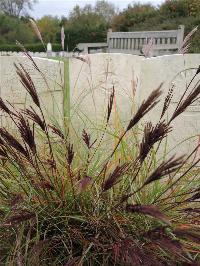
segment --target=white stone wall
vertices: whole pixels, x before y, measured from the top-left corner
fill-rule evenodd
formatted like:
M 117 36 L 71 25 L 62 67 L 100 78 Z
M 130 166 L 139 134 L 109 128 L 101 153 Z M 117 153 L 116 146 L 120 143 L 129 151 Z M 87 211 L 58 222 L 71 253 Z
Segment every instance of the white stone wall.
M 123 54 L 97 54 L 82 57 L 88 62 L 86 62 L 73 58 L 70 59 L 70 71 L 69 75 L 70 79 L 71 103 L 71 114 L 72 122 L 76 128 L 91 127 L 91 129 L 102 126 L 104 115 L 107 109 L 108 95 L 113 85 L 115 86 L 116 94 L 116 102 L 111 123 L 115 127 L 119 121 L 123 121 L 124 127 L 130 119 L 135 108 L 155 89 L 163 82 L 163 94 L 160 102 L 156 108 L 150 112 L 143 121 L 152 121 L 154 124 L 159 121 L 160 115 L 165 97 L 170 87 L 174 85 L 174 94 L 170 108 L 165 117 L 167 120 L 171 113 L 174 109 L 184 90 L 196 71 L 200 63 L 200 54 L 176 55 L 163 56 L 146 59 L 138 56 Z M 195 106 L 191 107 L 172 123 L 174 129 L 167 141 L 169 149 L 174 153 L 187 153 L 193 149 L 199 140 L 200 130 L 200 102 L 196 102 Z M 192 83 L 191 88 L 200 78 L 200 74 Z
M 174 94 L 171 105 L 166 117 L 175 109 L 177 103 L 189 82 L 196 71 L 200 63 L 200 54 L 162 56 L 148 59 L 138 56 L 123 54 L 93 54 L 69 59 L 69 73 L 70 103 L 71 107 L 70 112 L 73 127 L 78 131 L 80 137 L 82 128 L 90 129 L 90 133 L 95 130 L 101 132 L 105 123 L 108 99 L 113 86 L 115 87 L 116 95 L 110 124 L 108 129 L 111 134 L 120 134 L 114 129 L 125 127 L 131 118 L 133 113 L 140 103 L 155 89 L 163 82 L 163 93 L 161 101 L 158 105 L 143 121 L 151 120 L 154 124 L 159 121 L 163 103 L 169 89 L 172 85 L 174 88 Z M 34 60 L 43 73 L 43 76 L 35 70 L 30 60 L 25 57 L 10 57 L 2 56 L 0 59 L 0 96 L 20 108 L 28 107 L 30 103 L 29 97 L 20 83 L 15 71 L 13 63 L 22 63 L 31 75 L 38 91 L 44 108 L 47 112 L 50 119 L 62 123 L 63 113 L 64 64 L 58 61 L 36 58 Z M 172 125 L 175 129 L 168 139 L 169 150 L 177 147 L 172 151 L 178 153 L 187 153 L 193 149 L 199 140 L 200 130 L 200 101 L 199 101 L 184 112 L 180 117 L 176 119 Z M 200 74 L 192 83 L 191 88 L 200 80 Z M 1 120 L 5 125 L 5 121 L 1 116 Z M 44 77 L 46 78 L 47 84 L 46 83 Z
M 95 54 L 83 57 L 86 61 L 85 63 L 79 59 L 71 58 L 69 63 L 70 69 L 69 75 L 70 79 L 71 105 L 71 114 L 72 122 L 77 125 L 91 127 L 102 125 L 105 120 L 105 115 L 107 108 L 108 99 L 114 85 L 116 93 L 114 107 L 115 110 L 111 124 L 117 121 L 116 120 L 125 122 L 130 119 L 135 107 L 135 94 L 139 84 L 140 67 L 141 65 L 142 57 L 132 55 L 118 54 Z
M 61 52 L 55 52 L 51 51 L 53 52 L 29 52 L 29 54 L 33 57 L 47 58 L 51 57 L 49 58 L 59 57 L 63 57 L 67 58 L 73 56 L 73 52 L 59 51 Z M 0 56 L 23 56 L 24 54 L 23 52 L 19 52 L 5 51 L 0 51 Z
M 140 79 L 139 100 L 140 104 L 147 94 L 148 94 L 162 83 L 163 95 L 161 101 L 155 109 L 149 114 L 148 118 L 154 122 L 158 121 L 161 113 L 165 97 L 167 95 L 169 88 L 173 87 L 174 89 L 172 101 L 168 112 L 166 118 L 169 117 L 176 107 L 178 102 L 192 78 L 195 74 L 200 64 L 200 54 L 188 54 L 186 55 L 175 55 L 150 58 L 142 61 Z M 190 107 L 172 123 L 173 128 L 174 128 L 168 139 L 169 149 L 175 148 L 172 152 L 188 154 L 198 143 L 200 134 L 200 101 L 197 101 L 194 105 Z M 191 91 L 200 79 L 200 73 L 194 80 L 190 87 L 189 92 Z
M 60 123 L 62 122 L 63 114 L 63 97 L 64 75 L 64 67 L 63 63 L 58 61 L 39 58 L 34 58 L 35 63 L 41 71 L 41 73 L 36 70 L 31 61 L 27 57 L 23 56 L 18 57 L 2 56 L 0 59 L 0 96 L 16 107 L 23 109 L 34 105 L 25 89 L 22 85 L 14 67 L 14 63 L 18 64 L 16 65 L 22 64 L 31 76 L 37 90 L 43 108 L 49 120 L 57 121 Z M 1 117 L 1 125 L 6 126 L 7 120 L 3 114 Z

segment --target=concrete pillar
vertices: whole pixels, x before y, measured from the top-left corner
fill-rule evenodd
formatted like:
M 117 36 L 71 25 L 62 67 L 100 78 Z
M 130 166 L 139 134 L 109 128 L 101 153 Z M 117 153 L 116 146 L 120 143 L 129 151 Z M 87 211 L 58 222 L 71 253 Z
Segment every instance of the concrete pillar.
M 178 49 L 180 49 L 182 45 L 184 38 L 184 32 L 185 26 L 184 25 L 180 25 L 178 29 L 177 40 Z
M 132 39 L 128 38 L 128 47 L 127 47 L 130 51 L 131 47 L 131 40 Z
M 52 55 L 52 45 L 53 44 L 49 43 L 47 45 L 47 57 L 51 57 Z

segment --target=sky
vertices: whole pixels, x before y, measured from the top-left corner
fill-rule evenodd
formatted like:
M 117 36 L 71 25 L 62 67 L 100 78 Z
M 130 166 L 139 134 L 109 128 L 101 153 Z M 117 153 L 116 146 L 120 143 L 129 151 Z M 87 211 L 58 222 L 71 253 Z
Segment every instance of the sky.
M 29 13 L 35 18 L 39 18 L 45 15 L 49 15 L 61 17 L 62 16 L 67 16 L 74 6 L 78 4 L 78 5 L 82 7 L 86 4 L 93 4 L 97 1 L 95 0 L 38 0 L 38 3 L 34 5 L 34 10 Z M 135 1 L 129 0 L 109 0 L 109 2 L 111 2 L 115 4 L 115 6 L 122 10 L 127 7 L 127 5 L 134 2 Z M 137 0 L 136 2 L 146 3 L 150 2 L 153 4 L 157 5 L 163 2 L 163 0 Z

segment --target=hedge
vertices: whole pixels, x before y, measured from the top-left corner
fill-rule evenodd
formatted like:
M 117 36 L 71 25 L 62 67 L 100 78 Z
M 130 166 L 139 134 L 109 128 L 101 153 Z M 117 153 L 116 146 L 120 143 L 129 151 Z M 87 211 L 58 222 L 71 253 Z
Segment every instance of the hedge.
M 19 52 L 23 51 L 21 49 L 18 45 L 12 44 L 0 44 L 0 51 L 11 52 Z M 33 52 L 45 52 L 45 50 L 42 44 L 40 43 L 36 44 L 25 44 L 24 46 L 28 51 Z M 55 52 L 57 52 L 62 50 L 61 45 L 59 43 L 56 43 L 52 44 L 52 50 Z

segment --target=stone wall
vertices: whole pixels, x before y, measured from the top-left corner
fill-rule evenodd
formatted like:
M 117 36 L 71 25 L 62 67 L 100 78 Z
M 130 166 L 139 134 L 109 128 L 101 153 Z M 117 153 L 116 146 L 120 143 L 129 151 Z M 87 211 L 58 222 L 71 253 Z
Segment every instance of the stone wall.
M 126 126 L 136 107 L 155 89 L 162 83 L 163 94 L 160 102 L 156 108 L 143 120 L 144 122 L 151 120 L 154 124 L 159 121 L 164 101 L 169 89 L 173 86 L 174 94 L 169 110 L 166 114 L 165 118 L 167 119 L 175 108 L 183 92 L 195 73 L 200 63 L 200 54 L 196 55 L 192 54 L 184 55 L 174 55 L 155 57 L 147 59 L 139 56 L 120 54 L 98 54 L 81 57 L 87 62 L 74 58 L 70 59 L 70 71 L 69 75 L 70 79 L 71 103 L 71 117 L 73 125 L 77 128 L 90 127 L 92 129 L 101 127 L 106 112 L 109 92 L 114 85 L 116 92 L 116 100 L 111 124 L 115 127 L 116 123 L 123 122 L 120 124 Z M 189 108 L 178 118 L 171 124 L 175 128 L 167 140 L 169 149 L 176 153 L 188 153 L 188 151 L 193 149 L 199 140 L 200 130 L 200 101 Z M 191 90 L 200 79 L 198 75 L 191 85 Z
M 54 58 L 63 57 L 67 58 L 73 56 L 73 52 L 69 52 L 63 51 L 57 52 L 49 51 L 47 52 L 29 52 L 29 53 L 32 57 L 49 58 Z M 23 56 L 24 54 L 23 52 L 19 52 L 5 51 L 0 51 L 0 56 Z
M 22 64 L 31 76 L 36 88 L 39 95 L 42 106 L 44 110 L 47 115 L 49 120 L 53 120 L 61 123 L 63 118 L 63 98 L 64 76 L 64 65 L 62 62 L 51 60 L 39 58 L 34 58 L 34 60 L 41 72 L 38 72 L 31 61 L 27 57 L 23 56 L 18 57 L 2 56 L 0 59 L 0 96 L 16 107 L 23 109 L 33 105 L 33 103 L 30 99 L 30 97 L 20 82 L 20 80 L 16 73 L 14 63 L 18 65 Z M 1 114 L 1 126 L 7 126 L 8 120 L 5 116 L 5 114 Z
M 149 118 L 153 121 L 158 121 L 164 101 L 169 89 L 173 87 L 173 98 L 168 112 L 167 113 L 168 117 L 174 111 L 181 96 L 195 74 L 200 64 L 200 54 L 188 54 L 186 55 L 182 55 L 164 56 L 146 59 L 142 61 L 140 80 L 140 88 L 138 92 L 139 98 L 138 103 L 140 103 L 146 96 L 149 92 L 156 88 L 163 82 L 163 97 L 161 97 L 161 101 L 154 111 L 150 113 Z M 174 129 L 169 136 L 170 148 L 172 149 L 176 147 L 175 151 L 184 153 L 188 153 L 188 151 L 193 149 L 198 144 L 200 133 L 200 100 L 198 100 L 173 122 L 172 125 Z M 200 74 L 193 81 L 188 91 L 189 93 L 200 80 Z
M 86 63 L 78 59 L 71 58 L 69 62 L 70 69 L 69 78 L 70 76 L 71 108 L 71 118 L 73 123 L 77 125 L 90 124 L 91 127 L 98 126 L 105 121 L 105 115 L 107 108 L 107 104 L 110 92 L 111 92 L 114 85 L 116 93 L 115 109 L 120 120 L 124 122 L 130 118 L 133 111 L 134 105 L 135 90 L 138 85 L 140 69 L 142 58 L 137 56 L 120 54 L 97 54 L 95 55 L 85 56 Z
M 169 89 L 173 86 L 173 99 L 168 113 L 166 119 L 170 116 L 186 87 L 195 73 L 200 63 L 200 54 L 196 55 L 174 55 L 157 57 L 146 59 L 140 56 L 121 54 L 93 54 L 69 59 L 69 63 L 63 64 L 62 62 L 38 58 L 34 58 L 35 62 L 41 70 L 43 74 L 39 73 L 33 66 L 30 60 L 25 57 L 0 57 L 0 96 L 15 105 L 21 108 L 27 107 L 31 104 L 29 97 L 20 83 L 15 71 L 13 63 L 22 63 L 31 75 L 38 91 L 44 108 L 48 114 L 48 117 L 55 122 L 63 123 L 63 110 L 69 114 L 66 110 L 70 100 L 70 117 L 73 127 L 80 135 L 83 128 L 93 131 L 101 132 L 105 124 L 108 99 L 114 85 L 116 93 L 112 115 L 108 129 L 111 135 L 114 134 L 118 135 L 120 133 L 115 131 L 116 127 L 122 129 L 127 125 L 138 105 L 155 89 L 163 82 L 163 95 L 160 102 L 156 108 L 149 113 L 143 121 L 145 122 L 150 119 L 153 123 L 159 121 L 163 103 Z M 200 130 L 200 103 L 198 100 L 194 105 L 189 108 L 178 118 L 174 122 L 175 129 L 168 140 L 169 148 L 177 152 L 181 152 L 188 153 L 188 151 L 193 149 L 199 140 Z M 191 85 L 191 89 L 200 81 L 199 74 Z M 1 122 L 4 126 L 7 120 L 1 117 Z

